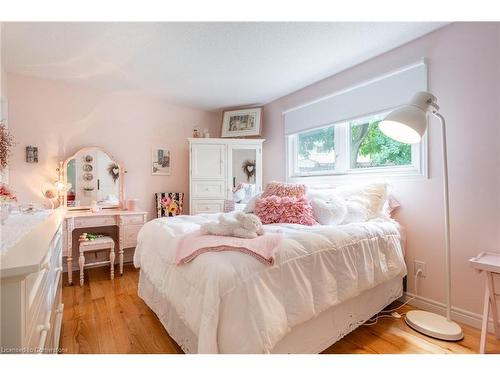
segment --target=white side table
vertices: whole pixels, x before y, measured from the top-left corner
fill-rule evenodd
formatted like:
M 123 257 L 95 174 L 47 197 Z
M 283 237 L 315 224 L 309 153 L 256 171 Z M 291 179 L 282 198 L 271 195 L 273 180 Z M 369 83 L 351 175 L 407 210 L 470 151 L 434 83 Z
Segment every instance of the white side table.
M 491 308 L 494 330 L 496 338 L 500 340 L 500 327 L 498 322 L 497 297 L 500 297 L 500 294 L 495 293 L 493 274 L 500 274 L 500 253 L 482 252 L 477 256 L 469 260 L 471 266 L 479 272 L 485 272 L 485 291 L 483 312 L 480 345 L 480 352 L 481 354 L 485 353 L 486 342 L 488 330 L 489 313 Z

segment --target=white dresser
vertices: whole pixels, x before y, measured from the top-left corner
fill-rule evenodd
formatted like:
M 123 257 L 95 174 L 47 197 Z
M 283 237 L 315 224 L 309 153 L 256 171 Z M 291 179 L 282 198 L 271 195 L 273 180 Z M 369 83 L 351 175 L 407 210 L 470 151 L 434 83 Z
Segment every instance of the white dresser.
M 0 347 L 2 353 L 58 353 L 63 310 L 61 291 L 62 257 L 62 224 L 65 213 L 65 209 L 56 209 L 38 222 L 34 221 L 30 225 L 19 232 L 19 238 L 6 249 L 2 249 L 1 264 L 1 338 Z M 10 216 L 5 226 L 0 227 L 5 237 L 17 230 L 14 226 L 9 226 Z M 22 220 L 22 214 L 17 215 L 11 220 Z M 25 223 L 32 219 L 27 217 Z
M 189 138 L 190 156 L 190 214 L 223 212 L 225 199 L 232 199 L 232 189 L 240 183 L 248 183 L 255 184 L 256 193 L 262 191 L 262 145 L 265 139 L 237 139 L 215 138 Z M 243 164 L 248 161 L 254 162 L 251 177 L 243 171 Z

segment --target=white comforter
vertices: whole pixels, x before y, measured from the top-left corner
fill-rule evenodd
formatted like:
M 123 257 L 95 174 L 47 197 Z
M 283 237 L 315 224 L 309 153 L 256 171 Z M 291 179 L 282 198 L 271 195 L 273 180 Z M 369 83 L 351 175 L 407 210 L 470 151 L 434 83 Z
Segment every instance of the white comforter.
M 175 246 L 180 235 L 199 228 L 200 223 L 215 219 L 215 215 L 203 215 L 156 219 L 144 225 L 138 236 L 138 244 L 134 257 L 134 265 L 161 291 L 184 323 L 198 338 L 198 353 L 268 353 L 277 342 L 281 340 L 291 328 L 316 316 L 327 309 L 397 276 L 403 277 L 406 273 L 397 223 L 384 219 L 378 219 L 363 223 L 335 226 L 317 226 L 309 227 L 293 224 L 265 225 L 266 231 L 283 230 L 284 238 L 274 266 L 266 266 L 250 256 L 239 252 L 205 253 L 187 265 L 175 266 Z

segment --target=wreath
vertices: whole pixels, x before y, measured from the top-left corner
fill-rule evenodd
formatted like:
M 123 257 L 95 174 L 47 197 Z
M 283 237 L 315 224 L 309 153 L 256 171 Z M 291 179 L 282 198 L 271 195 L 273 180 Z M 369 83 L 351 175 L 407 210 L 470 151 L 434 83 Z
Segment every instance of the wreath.
M 114 183 L 116 183 L 116 181 L 119 177 L 119 166 L 115 163 L 111 163 L 108 167 L 108 172 L 112 178 Z
M 251 178 L 255 176 L 255 164 L 256 164 L 255 160 L 247 160 L 243 162 L 242 167 L 243 172 L 245 173 L 247 177 L 247 181 L 250 181 Z

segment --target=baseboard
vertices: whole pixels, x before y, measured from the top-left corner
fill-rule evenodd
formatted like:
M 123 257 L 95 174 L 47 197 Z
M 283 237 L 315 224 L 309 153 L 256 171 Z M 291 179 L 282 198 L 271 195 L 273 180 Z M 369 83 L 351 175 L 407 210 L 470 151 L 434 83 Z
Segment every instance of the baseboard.
M 414 295 L 414 294 L 407 292 L 398 300 L 405 302 L 410 299 L 415 298 L 410 303 L 411 305 L 424 310 L 442 315 L 446 315 L 446 307 L 443 303 L 423 297 Z M 452 319 L 456 321 L 473 327 L 481 330 L 482 320 L 482 315 L 458 308 L 452 307 L 451 311 Z M 488 327 L 488 332 L 494 332 L 493 321 L 490 316 Z

